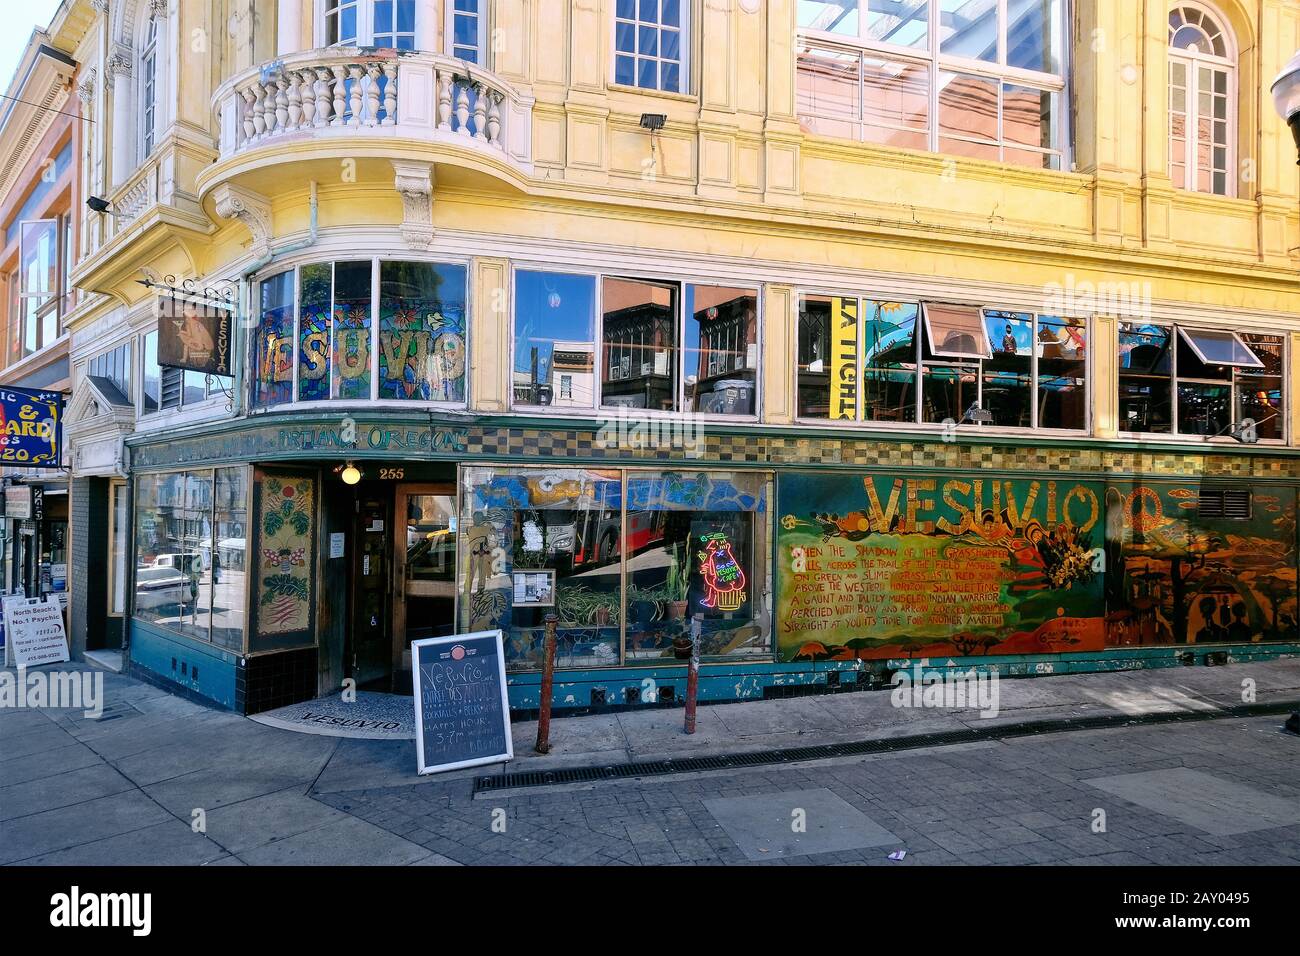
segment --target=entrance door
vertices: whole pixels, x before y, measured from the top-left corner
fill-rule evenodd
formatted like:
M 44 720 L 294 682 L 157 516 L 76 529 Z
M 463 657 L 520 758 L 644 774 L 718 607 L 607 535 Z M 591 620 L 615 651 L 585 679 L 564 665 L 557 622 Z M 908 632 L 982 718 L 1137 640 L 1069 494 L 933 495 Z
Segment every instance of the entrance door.
M 457 527 L 455 488 L 453 484 L 404 484 L 398 486 L 395 501 L 394 566 L 394 668 L 410 673 L 410 641 L 454 633 L 456 537 Z
M 363 492 L 359 497 L 354 536 L 352 656 L 352 675 L 359 686 L 382 680 L 386 686 L 391 674 L 391 641 L 389 624 L 391 551 L 389 511 L 387 497 Z

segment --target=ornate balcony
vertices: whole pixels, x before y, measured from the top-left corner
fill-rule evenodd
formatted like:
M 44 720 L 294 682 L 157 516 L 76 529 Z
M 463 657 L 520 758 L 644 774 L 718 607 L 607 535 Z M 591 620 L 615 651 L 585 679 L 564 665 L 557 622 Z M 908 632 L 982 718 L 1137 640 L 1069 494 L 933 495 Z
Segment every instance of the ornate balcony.
M 228 80 L 214 95 L 214 106 L 220 114 L 220 155 L 222 162 L 247 152 L 304 138 L 390 137 L 431 142 L 481 151 L 527 172 L 532 168 L 531 119 L 533 100 L 490 72 L 463 61 L 442 55 L 352 48 L 327 48 L 293 54 Z

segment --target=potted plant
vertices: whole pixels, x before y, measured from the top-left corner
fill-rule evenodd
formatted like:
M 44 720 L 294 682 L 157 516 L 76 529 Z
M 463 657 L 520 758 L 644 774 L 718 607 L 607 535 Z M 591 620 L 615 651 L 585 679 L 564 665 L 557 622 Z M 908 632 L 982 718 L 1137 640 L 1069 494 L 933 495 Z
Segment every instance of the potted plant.
M 669 620 L 680 620 L 685 617 L 688 600 L 690 568 L 689 561 L 683 547 L 674 547 L 671 555 L 667 578 L 664 589 L 665 595 L 665 618 Z

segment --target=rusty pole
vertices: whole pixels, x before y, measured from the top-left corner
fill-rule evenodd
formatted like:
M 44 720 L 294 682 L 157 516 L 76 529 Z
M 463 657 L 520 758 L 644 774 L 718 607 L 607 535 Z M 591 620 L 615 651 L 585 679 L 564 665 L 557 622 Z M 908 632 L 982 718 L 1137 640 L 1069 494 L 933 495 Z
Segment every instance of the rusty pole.
M 541 755 L 550 751 L 549 732 L 552 703 L 553 683 L 557 640 L 556 636 L 557 616 L 553 613 L 548 613 L 544 619 L 545 627 L 544 659 L 536 743 L 534 750 Z
M 685 734 L 694 734 L 696 727 L 696 712 L 698 687 L 699 650 L 702 615 L 697 613 L 691 620 L 690 626 L 691 640 L 691 655 L 688 668 L 685 709 Z

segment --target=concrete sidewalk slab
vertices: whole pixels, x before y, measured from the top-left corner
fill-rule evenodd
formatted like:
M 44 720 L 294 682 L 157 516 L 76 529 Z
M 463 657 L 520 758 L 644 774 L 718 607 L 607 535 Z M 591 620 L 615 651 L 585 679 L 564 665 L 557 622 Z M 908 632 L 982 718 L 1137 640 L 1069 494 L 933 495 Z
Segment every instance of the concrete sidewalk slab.
M 238 855 L 249 865 L 335 866 L 340 865 L 402 865 L 416 862 L 430 855 L 430 851 L 419 845 L 396 836 L 384 829 L 351 816 L 270 844 L 260 846 Z
M 226 851 L 201 833 L 194 833 L 189 825 L 173 818 L 159 823 L 47 854 L 23 862 L 29 865 L 86 866 L 188 866 L 203 865 L 222 857 Z
M 0 822 L 0 864 L 25 860 L 59 850 L 138 830 L 173 819 L 165 810 L 137 789 L 11 820 Z
M 91 766 L 40 778 L 17 784 L 0 786 L 0 821 L 12 819 L 76 804 L 135 789 L 135 785 L 114 768 L 103 762 Z
M 239 855 L 260 846 L 277 842 L 310 830 L 348 819 L 346 814 L 323 805 L 305 794 L 306 786 L 266 794 L 221 807 L 207 814 L 207 835 L 227 851 Z

